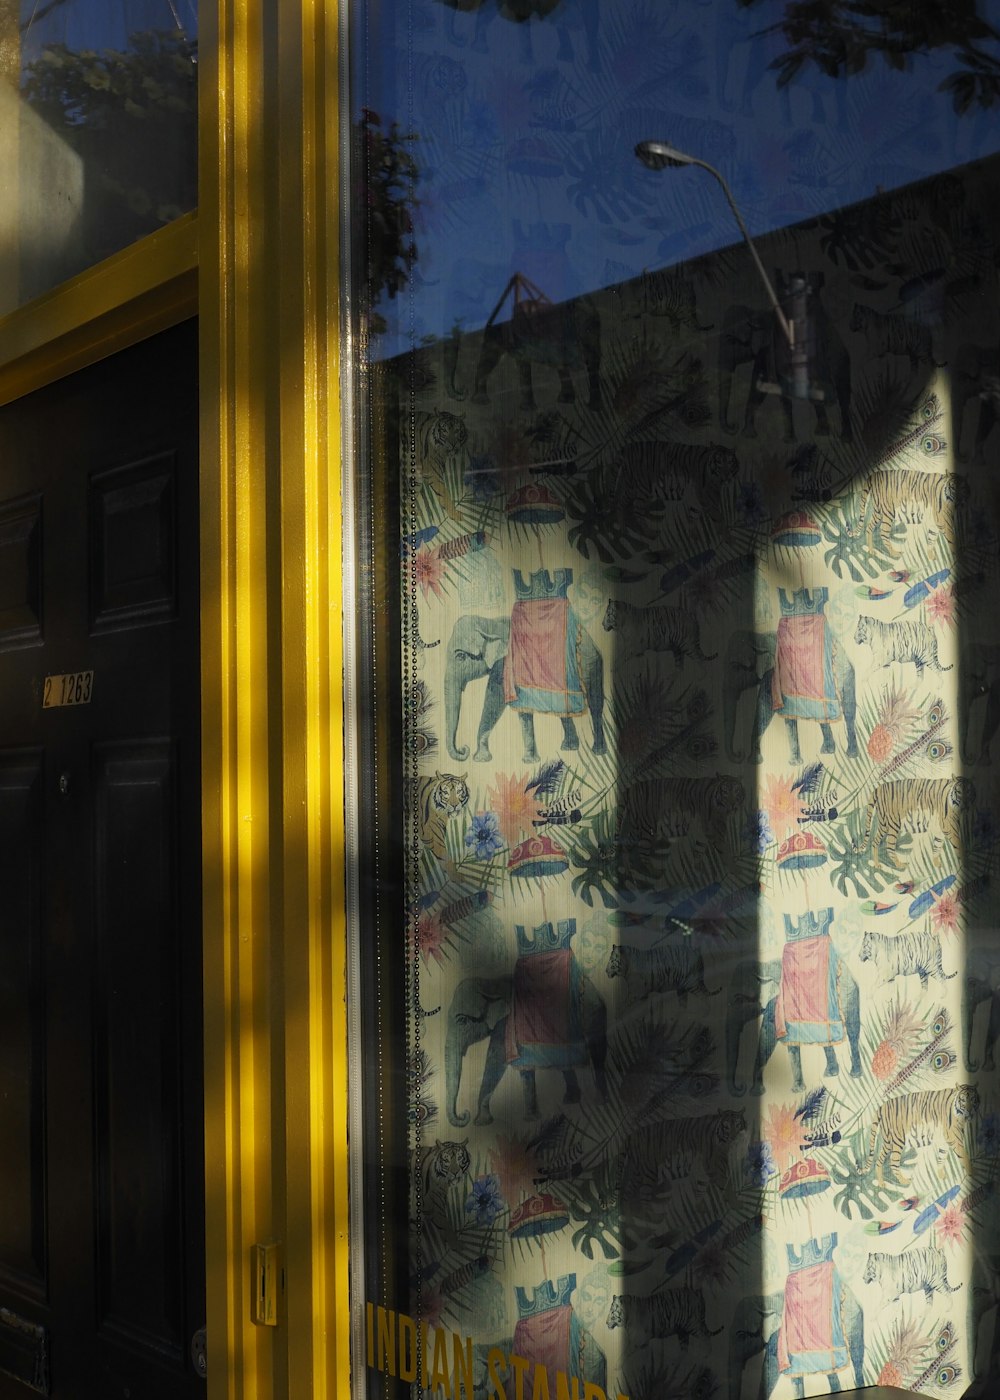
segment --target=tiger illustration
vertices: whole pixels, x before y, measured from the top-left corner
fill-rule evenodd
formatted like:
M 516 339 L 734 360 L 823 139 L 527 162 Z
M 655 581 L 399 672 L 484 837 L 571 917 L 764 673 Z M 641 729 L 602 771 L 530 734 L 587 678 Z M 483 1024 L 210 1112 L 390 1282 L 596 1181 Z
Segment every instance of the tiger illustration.
M 611 467 L 610 486 L 615 498 L 629 501 L 631 508 L 639 513 L 669 502 L 680 502 L 690 489 L 704 514 L 713 514 L 719 503 L 721 487 L 736 476 L 739 464 L 736 452 L 717 443 L 704 446 L 642 440 L 626 444 Z
M 859 960 L 873 962 L 882 969 L 883 981 L 892 982 L 895 978 L 915 975 L 920 977 L 922 988 L 927 990 L 931 976 L 941 981 L 955 977 L 957 973 L 945 974 L 943 967 L 940 941 L 928 928 L 921 932 L 907 932 L 893 937 L 871 931 L 864 931 Z
M 683 608 L 667 606 L 639 607 L 620 600 L 610 599 L 603 620 L 604 631 L 620 631 L 631 656 L 640 657 L 647 651 L 672 651 L 677 668 L 681 669 L 687 655 L 702 661 L 714 660 L 719 653 L 707 654 L 702 653 L 697 620 L 691 611 Z
M 738 778 L 717 773 L 713 778 L 656 778 L 632 783 L 623 793 L 616 836 L 617 842 L 625 846 L 632 844 L 645 848 L 655 847 L 665 840 L 687 836 L 693 820 L 697 822 L 706 840 L 718 850 L 723 848 L 729 817 L 745 802 L 745 790 Z
M 460 1142 L 435 1140 L 433 1147 L 424 1147 L 415 1155 L 414 1185 L 419 1187 L 418 1209 L 428 1218 L 442 1225 L 447 1224 L 447 1204 L 450 1190 L 468 1174 L 471 1162 L 466 1139 Z
M 470 794 L 467 782 L 467 774 L 460 775 L 437 772 L 433 776 L 417 780 L 417 812 L 421 838 L 435 856 L 442 861 L 447 861 L 446 834 L 448 820 L 458 815 L 467 806 Z
M 897 855 L 898 838 L 904 829 L 916 833 L 926 833 L 933 819 L 958 853 L 961 846 L 961 820 L 963 810 L 971 808 L 975 800 L 975 786 L 964 776 L 946 779 L 910 778 L 881 783 L 875 790 L 867 809 L 863 837 L 854 847 L 856 855 L 871 849 L 875 864 L 881 867 L 880 848 L 884 841 L 888 862 L 897 870 L 904 870 L 904 863 Z
M 608 978 L 621 977 L 628 978 L 633 999 L 643 999 L 653 994 L 660 994 L 670 991 L 676 992 L 680 1003 L 684 1005 L 690 992 L 705 996 L 718 994 L 720 987 L 711 993 L 705 983 L 703 956 L 686 936 L 672 943 L 651 948 L 644 948 L 626 944 L 614 946 L 605 967 Z
M 858 529 L 847 531 L 855 538 L 865 524 L 866 512 L 870 509 L 867 528 L 872 548 L 881 550 L 893 558 L 900 558 L 900 552 L 892 544 L 890 537 L 896 515 L 904 511 L 911 519 L 914 514 L 926 522 L 929 518 L 951 547 L 955 545 L 955 508 L 968 500 L 969 488 L 966 480 L 951 473 L 943 474 L 895 468 L 870 473 L 863 489 L 858 508 Z
M 690 279 L 664 270 L 653 271 L 643 270 L 641 275 L 642 303 L 643 310 L 649 315 L 666 317 L 675 331 L 685 327 L 694 330 L 705 331 L 713 328 L 711 324 L 701 325 L 698 320 L 697 298 L 694 286 Z
M 952 1293 L 959 1291 L 961 1285 L 951 1286 L 947 1279 L 946 1257 L 942 1249 L 933 1246 L 909 1250 L 897 1255 L 884 1252 L 869 1253 L 863 1277 L 864 1283 L 877 1283 L 895 1292 L 892 1302 L 898 1302 L 903 1294 L 923 1291 L 928 1305 L 932 1302 L 936 1290 Z
M 688 1178 L 698 1164 L 706 1179 L 718 1188 L 725 1184 L 729 1164 L 728 1151 L 731 1144 L 748 1130 L 744 1110 L 720 1110 L 714 1114 L 672 1119 L 643 1126 L 634 1130 L 624 1143 L 620 1174 L 620 1195 L 624 1202 L 640 1197 L 648 1198 L 670 1193 L 673 1181 Z
M 867 354 L 880 359 L 890 355 L 907 356 L 914 369 L 932 359 L 932 337 L 930 329 L 924 324 L 898 314 L 887 314 L 856 302 L 850 321 L 850 330 L 865 333 Z
M 871 645 L 875 665 L 885 667 L 895 663 L 913 662 L 921 679 L 925 667 L 929 665 L 939 672 L 953 669 L 952 665 L 942 665 L 938 657 L 936 636 L 927 625 L 915 622 L 884 622 L 866 615 L 860 615 L 854 641 L 859 645 Z
M 691 1338 L 717 1335 L 724 1329 L 708 1329 L 705 1316 L 705 1298 L 702 1290 L 683 1287 L 661 1289 L 652 1296 L 614 1295 L 607 1319 L 607 1327 L 612 1330 L 620 1326 L 627 1327 L 630 1342 L 637 1347 L 654 1339 L 663 1340 L 671 1336 L 678 1337 L 682 1350 L 687 1350 Z
M 859 1174 L 868 1175 L 874 1162 L 878 1185 L 888 1186 L 884 1176 L 886 1158 L 900 1186 L 906 1187 L 911 1180 L 901 1172 L 901 1157 L 908 1146 L 927 1145 L 940 1133 L 959 1160 L 967 1174 L 972 1170 L 964 1139 L 966 1127 L 979 1108 L 979 1091 L 972 1085 L 966 1084 L 950 1088 L 915 1092 L 889 1099 L 883 1103 L 873 1123 L 867 1160 L 858 1164 Z
M 464 448 L 468 440 L 468 431 L 463 416 L 441 410 L 404 415 L 401 422 L 400 453 L 404 474 L 418 486 L 427 486 L 444 514 L 452 518 L 458 518 L 458 503 L 449 485 L 447 466 Z

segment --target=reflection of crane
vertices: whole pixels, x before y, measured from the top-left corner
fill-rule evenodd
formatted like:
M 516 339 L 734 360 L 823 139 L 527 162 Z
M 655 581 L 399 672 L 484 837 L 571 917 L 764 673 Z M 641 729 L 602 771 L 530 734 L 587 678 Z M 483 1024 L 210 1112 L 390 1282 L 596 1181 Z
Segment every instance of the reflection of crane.
M 511 354 L 517 363 L 521 389 L 521 407 L 528 411 L 535 408 L 532 383 L 532 365 L 544 365 L 556 370 L 561 382 L 559 402 L 568 403 L 576 398 L 570 372 L 586 368 L 588 375 L 588 408 L 598 408 L 600 401 L 601 324 L 598 311 L 591 299 L 585 296 L 556 304 L 521 272 L 514 272 L 505 286 L 485 325 L 476 375 L 474 402 L 487 402 L 487 379 L 503 355 Z M 501 323 L 498 318 L 508 301 L 513 302 L 510 319 Z
M 509 298 L 513 297 L 513 318 L 517 319 L 519 315 L 528 317 L 537 307 L 551 307 L 553 303 L 549 297 L 523 274 L 516 272 L 510 278 L 486 323 L 487 328 L 493 324 Z

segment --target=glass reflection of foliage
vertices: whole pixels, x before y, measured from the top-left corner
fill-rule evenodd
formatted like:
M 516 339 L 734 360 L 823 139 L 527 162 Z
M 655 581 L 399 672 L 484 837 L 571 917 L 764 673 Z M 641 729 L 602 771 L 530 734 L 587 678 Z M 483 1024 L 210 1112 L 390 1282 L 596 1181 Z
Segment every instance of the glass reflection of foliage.
M 552 13 L 562 4 L 564 0 L 496 0 L 496 9 L 503 18 L 520 23 L 535 17 L 544 17 Z M 487 4 L 492 4 L 494 0 L 441 0 L 439 1 L 453 9 L 463 12 L 469 12 L 481 9 Z
M 1000 32 L 980 15 L 977 0 L 936 0 L 932 5 L 906 0 L 788 0 L 782 20 L 767 26 L 765 33 L 781 32 L 790 47 L 770 64 L 777 71 L 779 88 L 787 85 L 810 63 L 833 79 L 865 71 L 870 57 L 880 55 L 891 68 L 904 70 L 911 55 L 941 49 L 953 50 L 963 66 L 943 80 L 939 89 L 950 94 L 956 111 L 961 114 L 974 106 L 987 109 L 1000 101 L 1000 58 L 982 46 L 1000 40 Z M 742 9 L 757 6 L 761 0 L 736 0 Z
M 363 310 L 371 333 L 384 332 L 387 323 L 375 308 L 382 294 L 394 299 L 405 287 L 418 256 L 412 213 L 417 203 L 414 192 L 419 176 L 419 169 L 410 148 L 417 139 L 414 133 L 403 133 L 395 122 L 384 130 L 379 114 L 365 108 L 356 127 L 359 150 L 357 169 L 363 184 L 360 204 L 365 222 L 366 267 L 362 287 Z
M 130 34 L 126 49 L 74 50 L 61 43 L 49 44 L 26 68 L 22 89 L 24 98 L 82 157 L 87 174 L 88 196 L 80 236 L 87 247 L 89 261 L 96 261 L 197 206 L 197 40 L 181 32 L 148 30 Z

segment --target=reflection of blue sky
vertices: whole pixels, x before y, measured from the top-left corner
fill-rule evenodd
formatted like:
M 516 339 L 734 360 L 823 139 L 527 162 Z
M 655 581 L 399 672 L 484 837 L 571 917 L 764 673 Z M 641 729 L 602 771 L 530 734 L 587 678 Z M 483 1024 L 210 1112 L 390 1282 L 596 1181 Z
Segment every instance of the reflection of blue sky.
M 355 100 L 420 136 L 413 150 L 422 171 L 417 216 L 419 259 L 408 295 L 383 307 L 390 329 L 374 350 L 381 356 L 421 337 L 444 335 L 457 321 L 468 330 L 485 323 L 512 271 L 522 272 L 556 301 L 733 243 L 735 228 L 717 184 L 702 171 L 647 172 L 632 155 L 637 140 L 662 138 L 721 167 L 753 232 L 763 233 L 921 179 L 1000 149 L 1000 114 L 989 111 L 956 116 L 939 83 L 958 66 L 950 51 L 915 56 L 904 73 L 890 70 L 879 56 L 862 75 L 834 81 L 810 67 L 782 92 L 767 65 L 785 46 L 781 35 L 759 35 L 784 12 L 779 0 L 743 10 L 730 0 L 567 0 L 552 19 L 517 26 L 499 17 L 493 0 L 478 14 L 457 12 L 436 0 L 355 1 L 365 12 L 366 42 L 357 25 L 356 57 L 365 70 Z M 1000 28 L 1000 0 L 984 0 L 979 11 Z
M 54 0 L 21 0 L 22 66 L 30 64 L 47 44 L 61 43 L 76 51 L 88 49 L 125 49 L 129 35 L 137 31 L 182 29 L 189 37 L 197 34 L 197 6 L 194 0 Z

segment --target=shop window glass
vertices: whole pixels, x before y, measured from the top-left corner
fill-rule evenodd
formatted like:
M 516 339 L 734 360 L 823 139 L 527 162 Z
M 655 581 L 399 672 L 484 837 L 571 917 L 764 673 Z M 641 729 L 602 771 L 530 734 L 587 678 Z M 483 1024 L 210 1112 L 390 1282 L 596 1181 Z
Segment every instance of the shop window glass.
M 166 224 L 196 206 L 197 12 L 194 0 L 25 0 L 4 6 L 0 22 L 0 314 L 9 311 Z
M 988 769 L 1000 717 L 998 432 L 1000 315 L 995 228 L 1000 168 L 1000 6 L 829 5 L 629 0 L 371 0 L 351 6 L 350 164 L 353 483 L 357 498 L 359 880 L 353 905 L 355 1382 L 358 1394 L 537 1397 L 800 1396 L 878 1384 L 955 1397 L 997 1384 L 998 1124 L 997 796 Z

